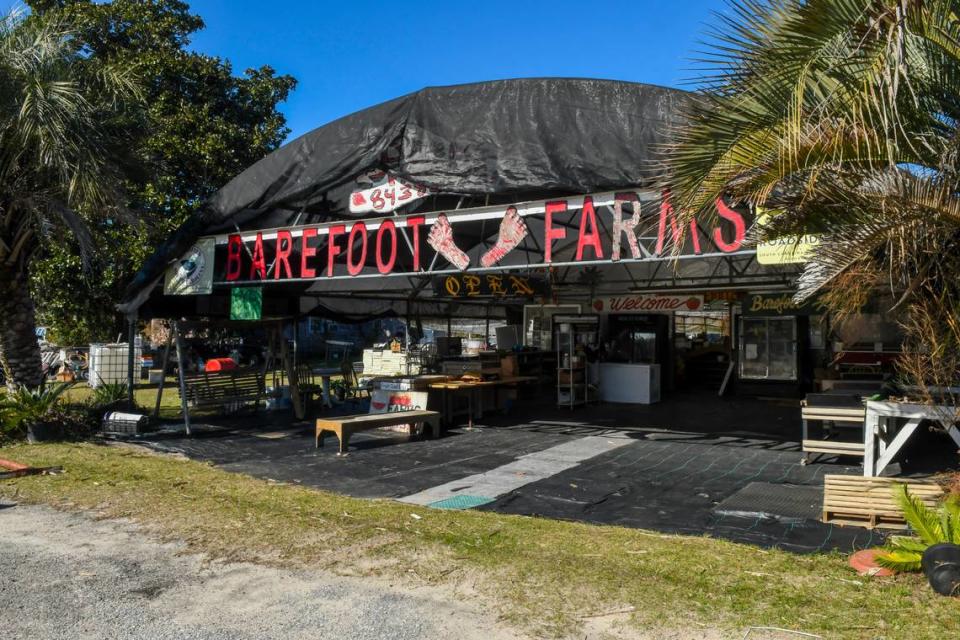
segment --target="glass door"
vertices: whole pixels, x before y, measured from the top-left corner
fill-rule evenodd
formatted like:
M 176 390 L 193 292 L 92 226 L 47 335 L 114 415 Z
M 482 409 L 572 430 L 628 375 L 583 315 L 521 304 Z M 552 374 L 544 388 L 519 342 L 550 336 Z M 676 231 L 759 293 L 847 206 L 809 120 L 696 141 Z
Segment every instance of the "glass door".
M 740 344 L 740 378 L 745 379 L 755 379 L 789 381 L 798 380 L 797 345 L 797 326 L 796 317 L 791 316 L 749 317 L 740 316 Z

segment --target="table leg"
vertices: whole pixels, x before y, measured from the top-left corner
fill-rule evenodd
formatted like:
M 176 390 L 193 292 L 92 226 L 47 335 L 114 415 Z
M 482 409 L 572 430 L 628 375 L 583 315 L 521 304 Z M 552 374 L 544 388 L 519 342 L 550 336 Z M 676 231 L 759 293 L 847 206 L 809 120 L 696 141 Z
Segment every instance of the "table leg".
M 323 405 L 327 408 L 332 408 L 332 403 L 330 395 L 330 378 L 327 374 L 321 377 L 322 385 L 322 401 Z
M 907 422 L 898 432 L 887 447 L 885 445 L 878 459 L 874 471 L 878 476 L 918 428 L 922 420 L 921 418 L 911 418 Z
M 879 415 L 868 410 L 865 415 L 864 430 L 864 477 L 870 477 L 874 476 L 875 460 L 875 443 L 876 431 Z
M 475 390 L 468 390 L 467 394 L 468 402 L 468 430 L 472 430 L 474 425 L 473 420 L 473 399 Z

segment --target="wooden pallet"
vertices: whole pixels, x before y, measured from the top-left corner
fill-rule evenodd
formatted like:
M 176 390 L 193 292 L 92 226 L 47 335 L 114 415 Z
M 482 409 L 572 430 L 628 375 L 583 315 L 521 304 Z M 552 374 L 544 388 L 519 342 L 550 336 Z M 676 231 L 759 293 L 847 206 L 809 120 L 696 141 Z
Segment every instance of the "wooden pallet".
M 926 505 L 936 508 L 943 493 L 941 487 L 933 481 L 898 478 L 869 477 L 827 474 L 824 479 L 823 522 L 837 524 L 876 528 L 905 529 L 906 525 L 901 511 L 894 497 L 893 491 L 896 484 L 906 484 L 911 495 L 919 497 Z

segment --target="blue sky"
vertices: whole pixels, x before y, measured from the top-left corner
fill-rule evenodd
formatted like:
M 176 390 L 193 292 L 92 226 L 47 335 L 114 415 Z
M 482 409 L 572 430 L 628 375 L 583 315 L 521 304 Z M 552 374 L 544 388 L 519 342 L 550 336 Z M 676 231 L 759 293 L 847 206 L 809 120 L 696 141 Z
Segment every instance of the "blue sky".
M 710 12 L 724 9 L 723 0 L 595 0 L 591 2 L 523 0 L 479 0 L 464 2 L 428 0 L 390 3 L 365 0 L 318 1 L 300 0 L 191 0 L 192 10 L 203 17 L 208 27 L 193 40 L 195 50 L 229 59 L 237 71 L 266 64 L 298 78 L 299 86 L 282 109 L 292 130 L 289 140 L 341 116 L 427 86 L 516 77 L 595 77 L 680 86 L 691 76 L 691 60 L 708 24 L 716 24 Z

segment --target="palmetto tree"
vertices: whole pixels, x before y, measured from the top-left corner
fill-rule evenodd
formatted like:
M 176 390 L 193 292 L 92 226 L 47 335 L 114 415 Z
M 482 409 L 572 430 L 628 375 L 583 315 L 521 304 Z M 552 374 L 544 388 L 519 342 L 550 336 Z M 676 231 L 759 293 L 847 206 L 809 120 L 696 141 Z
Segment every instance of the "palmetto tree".
M 102 212 L 112 207 L 114 176 L 111 149 L 122 132 L 117 124 L 127 105 L 135 103 L 138 93 L 132 70 L 88 60 L 73 40 L 70 26 L 55 16 L 31 17 L 15 13 L 0 18 L 0 361 L 9 386 L 38 387 L 42 382 L 40 354 L 35 336 L 34 307 L 26 285 L 30 259 L 45 241 L 54 243 L 62 233 L 73 233 L 82 248 L 89 248 L 90 237 L 81 212 Z
M 783 212 L 762 235 L 818 231 L 825 233 L 821 247 L 800 278 L 799 297 L 805 297 L 830 284 L 835 305 L 862 298 L 843 291 L 845 287 L 891 286 L 904 301 L 921 288 L 951 286 L 957 279 L 957 262 L 943 259 L 957 253 L 960 219 L 960 0 L 732 0 L 701 59 L 706 69 L 698 97 L 688 108 L 688 119 L 668 153 L 670 185 L 686 216 L 709 216 L 709 203 L 722 194 Z

